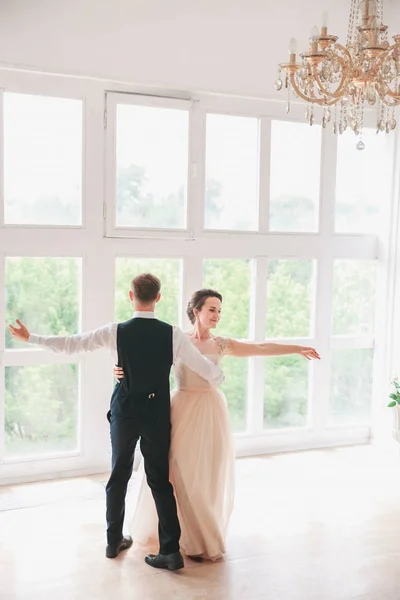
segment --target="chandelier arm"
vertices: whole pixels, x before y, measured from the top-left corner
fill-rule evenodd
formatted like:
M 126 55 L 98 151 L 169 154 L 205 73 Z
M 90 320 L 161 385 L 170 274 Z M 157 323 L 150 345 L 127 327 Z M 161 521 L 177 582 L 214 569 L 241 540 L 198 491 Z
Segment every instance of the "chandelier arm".
M 382 103 L 389 107 L 394 107 L 400 105 L 400 95 L 393 93 L 387 85 L 385 90 L 381 90 L 380 87 L 377 90 L 378 95 Z M 388 96 L 391 100 L 390 103 L 387 99 Z
M 378 94 L 380 98 L 383 102 L 389 106 L 396 106 L 400 104 L 400 95 L 393 92 L 386 84 L 386 89 L 384 94 L 380 92 L 379 88 L 378 90 Z M 386 95 L 387 96 L 394 100 L 394 103 L 388 104 L 385 100 Z
M 340 96 L 335 93 L 331 93 L 326 90 L 320 80 L 319 76 L 316 73 L 314 77 L 315 82 L 317 85 L 318 91 L 324 96 L 324 100 L 323 104 L 327 106 L 331 106 L 337 102 L 339 100 Z
M 314 78 L 316 83 L 322 94 L 323 94 L 336 101 L 343 95 L 343 90 L 347 84 L 350 78 L 348 74 L 344 73 L 347 68 L 345 61 L 340 57 L 338 55 L 337 60 L 341 64 L 342 68 L 342 75 L 340 83 L 338 87 L 335 92 L 328 91 L 323 85 L 317 72 L 314 73 Z
M 400 104 L 400 94 L 392 91 L 388 84 L 380 81 L 377 89 L 379 97 L 383 103 L 389 106 L 396 106 Z M 395 44 L 390 47 L 378 57 L 374 67 L 374 73 L 376 77 L 377 74 L 384 61 L 388 59 L 393 60 L 391 55 L 397 47 L 400 51 L 400 44 Z M 388 104 L 385 100 L 386 95 L 395 100 L 395 103 Z M 379 89 L 384 86 L 384 90 Z
M 318 98 L 315 96 L 308 96 L 302 92 L 296 83 L 294 74 L 292 71 L 289 78 L 292 86 L 295 92 L 299 97 L 307 102 L 316 104 L 320 105 L 329 106 L 335 103 L 337 100 L 331 101 L 324 98 Z
M 353 60 L 350 53 L 346 47 L 341 44 L 336 42 L 335 44 L 335 48 L 341 50 L 346 57 L 349 63 L 349 68 L 352 69 L 353 67 Z
M 400 44 L 393 44 L 393 45 L 383 52 L 380 55 L 377 59 L 374 66 L 374 72 L 376 72 L 380 68 L 382 64 L 386 59 L 391 58 L 391 60 L 393 60 L 390 56 L 395 49 L 398 48 L 400 52 Z

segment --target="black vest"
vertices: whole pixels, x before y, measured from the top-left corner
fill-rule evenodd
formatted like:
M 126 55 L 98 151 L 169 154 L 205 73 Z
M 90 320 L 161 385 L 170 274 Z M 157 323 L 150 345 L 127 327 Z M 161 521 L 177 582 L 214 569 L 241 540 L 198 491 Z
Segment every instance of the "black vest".
M 173 363 L 173 329 L 171 325 L 153 318 L 142 318 L 138 317 L 117 325 L 117 335 L 118 365 L 123 368 L 125 378 L 115 386 L 111 401 L 111 411 L 115 416 L 130 417 L 149 415 L 156 412 L 169 413 L 170 401 L 170 390 L 169 379 L 171 367 Z

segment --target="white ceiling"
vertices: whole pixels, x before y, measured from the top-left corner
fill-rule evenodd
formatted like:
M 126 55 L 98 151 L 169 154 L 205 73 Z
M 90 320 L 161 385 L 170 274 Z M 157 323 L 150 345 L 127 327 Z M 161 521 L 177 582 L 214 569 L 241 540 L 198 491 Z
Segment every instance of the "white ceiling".
M 79 74 L 183 90 L 198 90 L 264 97 L 278 97 L 274 85 L 277 62 L 286 60 L 289 39 L 294 35 L 298 40 L 299 50 L 305 49 L 312 26 L 321 24 L 321 15 L 327 9 L 329 13 L 329 30 L 345 40 L 350 0 L 188 0 L 67 0 L 0 0 L 0 63 L 31 67 L 46 71 Z M 390 27 L 390 34 L 400 33 L 400 0 L 386 0 L 386 22 Z

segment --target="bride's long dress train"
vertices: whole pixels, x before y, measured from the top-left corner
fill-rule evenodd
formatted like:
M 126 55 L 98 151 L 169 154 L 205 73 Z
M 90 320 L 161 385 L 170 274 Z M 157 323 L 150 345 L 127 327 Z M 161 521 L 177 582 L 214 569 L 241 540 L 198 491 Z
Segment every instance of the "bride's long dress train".
M 185 554 L 215 560 L 222 557 L 226 550 L 225 542 L 228 523 L 233 509 L 235 456 L 233 435 L 231 431 L 226 400 L 222 393 L 181 363 L 175 366 L 175 375 L 178 389 L 172 394 L 171 405 L 171 424 L 170 479 L 174 487 L 182 533 L 181 540 L 181 549 Z M 131 526 L 131 533 L 134 541 L 144 544 L 158 541 L 157 530 L 157 517 L 153 498 L 144 476 Z M 221 338 L 214 338 L 213 353 L 203 354 L 215 363 L 219 363 L 226 345 Z

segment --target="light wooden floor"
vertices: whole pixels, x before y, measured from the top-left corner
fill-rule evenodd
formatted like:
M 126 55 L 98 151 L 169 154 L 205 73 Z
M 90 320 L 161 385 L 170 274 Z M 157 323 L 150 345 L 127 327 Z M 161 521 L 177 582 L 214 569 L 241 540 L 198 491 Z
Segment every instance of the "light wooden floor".
M 153 570 L 143 562 L 143 548 L 134 547 L 114 561 L 104 558 L 104 477 L 80 478 L 36 484 L 0 488 L 0 600 L 201 600 L 400 600 L 400 456 L 396 446 L 389 452 L 370 447 L 360 447 L 237 460 L 237 501 L 231 525 L 226 558 L 222 562 L 197 564 L 186 559 L 186 569 L 175 573 Z M 134 503 L 136 486 L 133 480 L 129 494 L 128 513 Z

